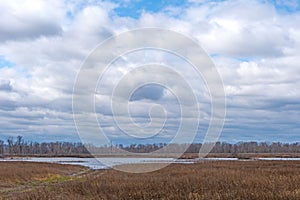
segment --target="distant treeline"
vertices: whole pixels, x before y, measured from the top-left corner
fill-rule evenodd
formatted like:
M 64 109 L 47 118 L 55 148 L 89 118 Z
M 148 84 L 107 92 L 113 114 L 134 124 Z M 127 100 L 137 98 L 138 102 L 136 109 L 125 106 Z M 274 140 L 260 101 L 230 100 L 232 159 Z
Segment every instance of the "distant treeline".
M 300 142 L 292 143 L 286 143 L 274 142 L 270 143 L 266 142 L 239 142 L 235 144 L 231 144 L 226 142 L 217 142 L 211 151 L 211 153 L 229 153 L 233 154 L 240 153 L 300 153 Z M 131 152 L 144 153 L 151 152 L 157 150 L 168 144 L 134 144 L 124 147 L 123 145 L 119 145 L 118 147 L 126 150 Z M 194 143 L 190 145 L 176 144 L 169 144 L 167 150 L 171 153 L 182 152 L 183 148 L 187 147 L 186 153 L 198 153 L 203 144 L 198 143 Z
M 162 153 L 172 153 L 183 152 L 183 150 L 187 148 L 186 153 L 198 153 L 202 145 L 203 144 L 168 144 L 164 143 L 154 144 L 133 144 L 129 145 L 117 144 L 115 145 L 111 144 L 100 147 L 96 147 L 90 144 L 84 146 L 82 143 L 62 142 L 29 142 L 24 140 L 22 136 L 19 136 L 15 138 L 11 137 L 7 139 L 7 141 L 0 140 L 0 155 L 44 155 L 57 156 L 62 155 L 66 156 L 79 155 L 88 155 L 90 154 L 87 148 L 94 152 L 106 154 L 109 153 L 121 153 L 120 149 L 136 153 L 149 153 L 158 150 Z M 241 142 L 234 144 L 223 142 L 217 142 L 211 152 L 212 153 L 229 153 L 233 154 L 242 153 L 300 153 L 300 143 L 285 143 L 275 142 L 271 143 L 263 142 Z M 167 146 L 167 148 L 162 148 Z
M 35 142 L 29 142 L 24 140 L 22 136 L 17 136 L 17 138 L 9 137 L 6 142 L 6 143 L 2 140 L 0 140 L 0 154 L 3 155 L 70 155 L 89 154 L 89 153 L 82 143 L 62 142 L 41 142 L 43 143 Z

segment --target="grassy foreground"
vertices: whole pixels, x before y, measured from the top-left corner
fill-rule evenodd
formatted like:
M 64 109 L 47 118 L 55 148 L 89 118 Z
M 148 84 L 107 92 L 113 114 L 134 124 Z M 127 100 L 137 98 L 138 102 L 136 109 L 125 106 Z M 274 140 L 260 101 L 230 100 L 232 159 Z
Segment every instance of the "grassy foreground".
M 194 164 L 173 164 L 161 170 L 149 173 L 139 174 L 133 174 L 121 172 L 114 170 L 87 171 L 83 168 L 74 166 L 34 163 L 13 163 L 14 166 L 7 167 L 10 163 L 0 163 L 1 179 L 1 194 L 4 199 L 227 199 L 288 199 L 286 200 L 300 199 L 300 161 L 214 161 Z M 21 185 L 26 185 L 25 189 L 17 189 Z M 10 188 L 10 191 L 4 191 L 4 187 Z M 13 171 L 17 165 L 18 171 Z M 4 173 L 2 169 L 6 169 Z

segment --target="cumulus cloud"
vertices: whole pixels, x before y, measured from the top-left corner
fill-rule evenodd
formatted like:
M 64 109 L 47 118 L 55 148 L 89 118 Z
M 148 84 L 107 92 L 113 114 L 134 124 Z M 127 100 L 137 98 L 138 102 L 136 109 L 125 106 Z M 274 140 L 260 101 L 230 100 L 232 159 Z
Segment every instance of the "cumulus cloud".
M 0 90 L 8 92 L 11 92 L 12 91 L 12 87 L 9 80 L 0 80 Z
M 142 100 L 142 99 L 159 100 L 161 98 L 163 94 L 164 88 L 158 85 L 146 85 L 136 90 L 132 95 L 130 99 L 132 101 Z
M 0 41 L 29 39 L 38 37 L 43 36 L 48 36 L 60 34 L 62 32 L 62 28 L 60 22 L 64 16 L 63 8 L 61 7 L 64 5 L 59 2 L 61 1 L 52 1 L 50 5 L 46 1 L 30 0 L 20 1 L 22 0 L 13 1 L 9 1 L 3 0 L 0 5 L 0 26 L 2 27 L 0 33 Z
M 158 27 L 167 28 L 187 35 L 198 42 L 211 55 L 223 80 L 227 99 L 227 122 L 222 136 L 223 140 L 266 140 L 274 134 L 276 139 L 292 141 L 296 138 L 299 131 L 299 104 L 300 92 L 298 88 L 300 77 L 299 65 L 300 41 L 300 18 L 297 1 L 278 1 L 274 3 L 267 1 L 213 1 L 193 0 L 183 6 L 174 4 L 160 8 L 139 10 L 140 15 L 126 16 L 119 14 L 124 5 L 96 0 L 90 1 L 58 1 L 16 0 L 18 1 L 0 1 L 0 58 L 5 58 L 6 62 L 15 63 L 11 66 L 0 66 L 0 117 L 1 126 L 0 133 L 4 138 L 8 135 L 38 136 L 55 140 L 61 135 L 77 139 L 72 113 L 72 93 L 77 74 L 86 56 L 101 42 L 110 36 L 128 30 L 140 27 Z M 115 137 L 121 132 L 113 123 L 112 113 L 110 109 L 112 89 L 125 74 L 137 67 L 150 62 L 171 65 L 176 69 L 194 90 L 200 107 L 203 126 L 199 128 L 202 137 L 210 118 L 211 112 L 210 95 L 204 82 L 190 65 L 174 55 L 170 55 L 165 52 L 142 51 L 123 56 L 111 65 L 96 89 L 95 106 L 99 118 L 105 125 L 105 131 Z M 161 137 L 169 140 L 177 126 L 180 113 L 177 100 L 171 92 L 162 87 L 144 86 L 131 95 L 130 109 L 135 121 L 144 125 L 149 122 L 149 108 L 153 103 L 164 105 L 169 114 L 165 132 Z M 159 74 L 175 86 L 177 81 L 165 74 Z M 293 8 L 291 12 L 281 12 L 282 6 Z M 144 77 L 132 77 L 133 82 L 146 77 L 146 73 Z M 95 74 L 91 68 L 91 78 Z M 181 95 L 185 96 L 185 91 L 181 91 Z

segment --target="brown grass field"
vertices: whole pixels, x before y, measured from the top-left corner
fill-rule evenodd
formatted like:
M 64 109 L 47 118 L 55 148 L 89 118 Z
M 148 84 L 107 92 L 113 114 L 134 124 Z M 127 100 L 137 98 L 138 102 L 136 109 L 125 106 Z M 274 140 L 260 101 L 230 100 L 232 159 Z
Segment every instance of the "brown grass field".
M 94 171 L 81 167 L 65 165 L 37 163 L 7 162 L 0 163 L 1 182 L 0 189 L 0 195 L 1 199 L 225 199 L 239 199 L 243 200 L 258 199 L 273 199 L 300 200 L 300 161 L 206 161 L 201 163 L 191 164 L 174 164 L 155 172 L 140 174 L 133 174 L 121 172 L 114 170 L 98 170 Z

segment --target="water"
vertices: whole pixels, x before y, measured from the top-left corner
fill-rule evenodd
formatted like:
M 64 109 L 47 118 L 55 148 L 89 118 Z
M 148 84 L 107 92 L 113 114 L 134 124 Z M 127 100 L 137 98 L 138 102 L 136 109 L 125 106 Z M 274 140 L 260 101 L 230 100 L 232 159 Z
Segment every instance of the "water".
M 171 163 L 192 164 L 198 161 L 238 161 L 238 158 L 211 158 L 189 159 L 185 159 L 163 158 L 139 158 L 129 157 L 131 158 L 125 157 L 109 157 L 94 159 L 96 158 L 85 158 L 63 157 L 53 157 L 49 158 L 45 157 L 30 157 L 26 158 L 17 158 L 11 159 L 7 158 L 3 159 L 0 159 L 0 161 L 22 161 L 39 162 L 54 163 L 67 164 L 78 165 L 87 167 L 91 169 L 107 169 L 117 165 L 126 164 L 152 163 Z M 281 161 L 300 161 L 300 158 L 256 158 L 256 160 Z
M 41 162 L 52 163 L 67 164 L 78 165 L 87 167 L 93 169 L 105 169 L 110 168 L 117 165 L 125 164 L 129 164 L 150 163 L 172 163 L 174 162 L 179 163 L 173 158 L 126 158 L 122 157 L 120 158 L 116 157 L 94 158 L 85 158 L 63 157 L 53 157 L 49 158 L 45 157 L 31 157 L 27 158 L 23 158 L 5 159 L 0 160 L 1 161 L 20 161 Z
M 300 161 L 300 158 L 258 158 L 258 160 L 275 161 Z

